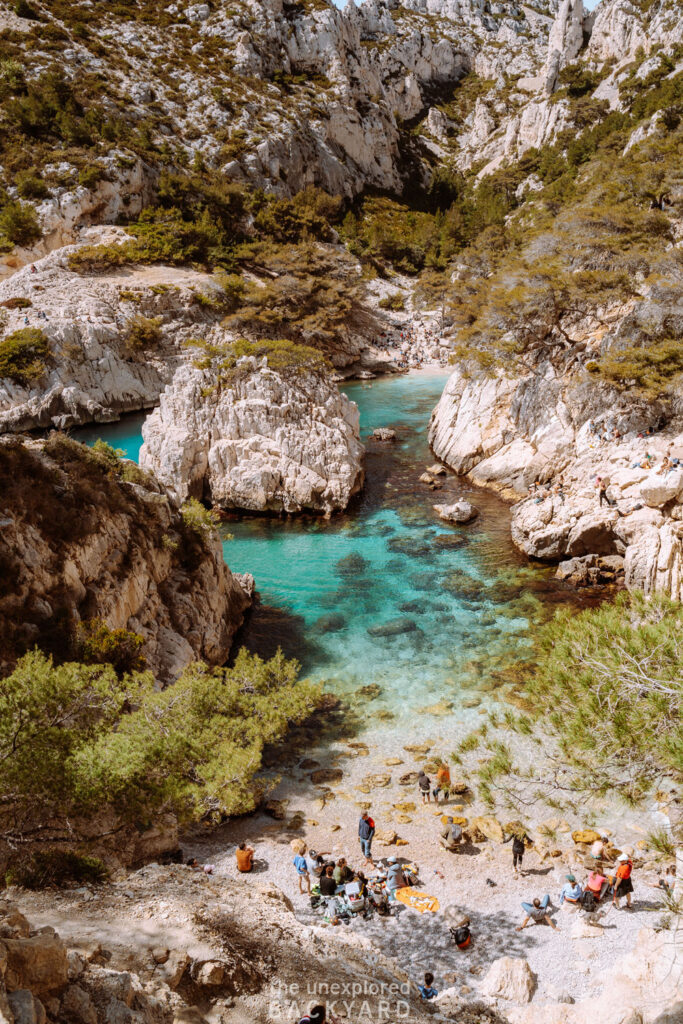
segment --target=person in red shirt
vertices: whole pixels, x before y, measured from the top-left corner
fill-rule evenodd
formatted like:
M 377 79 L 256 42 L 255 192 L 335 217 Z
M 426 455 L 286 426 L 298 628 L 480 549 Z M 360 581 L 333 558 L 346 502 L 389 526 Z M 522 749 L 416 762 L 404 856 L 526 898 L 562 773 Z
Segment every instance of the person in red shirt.
M 619 909 L 619 901 L 622 896 L 626 896 L 627 908 L 631 909 L 631 898 L 633 891 L 633 886 L 631 877 L 633 868 L 632 862 L 627 854 L 623 853 L 617 859 L 617 866 L 614 884 L 613 904 Z

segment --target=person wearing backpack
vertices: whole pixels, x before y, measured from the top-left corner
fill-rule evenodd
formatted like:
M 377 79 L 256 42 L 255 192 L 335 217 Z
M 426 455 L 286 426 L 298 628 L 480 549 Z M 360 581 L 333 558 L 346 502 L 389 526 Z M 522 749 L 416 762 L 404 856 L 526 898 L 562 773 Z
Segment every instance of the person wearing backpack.
M 631 878 L 633 867 L 632 861 L 627 854 L 623 853 L 617 859 L 617 867 L 614 881 L 613 900 L 613 905 L 619 910 L 619 901 L 622 896 L 626 896 L 627 905 L 627 909 L 631 909 L 631 898 L 633 891 L 633 886 Z
M 338 1024 L 337 1019 L 331 1015 L 327 1015 L 326 1006 L 319 1004 L 310 1009 L 309 1013 L 300 1018 L 299 1024 Z
M 524 853 L 526 848 L 525 844 L 528 840 L 530 844 L 532 841 L 525 831 L 524 833 L 512 833 L 507 839 L 503 838 L 503 844 L 512 841 L 513 873 L 517 876 L 522 870 L 522 865 Z

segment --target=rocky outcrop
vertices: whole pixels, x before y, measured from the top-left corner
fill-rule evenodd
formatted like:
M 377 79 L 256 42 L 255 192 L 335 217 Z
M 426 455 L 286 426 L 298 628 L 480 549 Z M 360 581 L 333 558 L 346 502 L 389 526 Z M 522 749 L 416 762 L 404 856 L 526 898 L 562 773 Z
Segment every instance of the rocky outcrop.
M 0 431 L 21 431 L 52 426 L 61 428 L 94 421 L 107 422 L 126 412 L 152 407 L 180 361 L 187 358 L 182 343 L 201 326 L 205 328 L 220 318 L 196 297 L 217 292 L 210 275 L 194 271 L 162 266 L 119 270 L 95 276 L 84 276 L 70 270 L 67 263 L 72 247 L 57 250 L 0 283 L 0 304 L 24 300 L 22 308 L 2 308 L 7 334 L 27 326 L 42 330 L 48 339 L 49 354 L 42 377 L 27 385 L 8 378 L 0 381 Z M 128 342 L 131 325 L 140 317 L 157 322 L 160 333 L 159 342 L 140 350 Z M 115 245 L 129 237 L 120 229 L 101 229 L 83 238 Z
M 266 362 L 249 357 L 238 361 L 232 380 L 220 385 L 213 372 L 189 366 L 182 367 L 161 397 L 160 406 L 144 424 L 140 466 L 152 470 L 177 501 L 196 495 L 227 509 L 296 512 L 308 509 L 327 513 L 344 508 L 363 485 L 363 447 L 360 441 L 358 410 L 322 372 L 299 369 L 279 373 L 269 369 Z
M 623 578 L 627 587 L 667 593 L 678 599 L 683 598 L 683 471 L 663 462 L 683 453 L 683 422 L 674 417 L 661 432 L 644 436 L 658 421 L 662 411 L 657 405 L 632 401 L 575 375 L 563 378 L 549 365 L 522 380 L 501 375 L 473 377 L 456 370 L 431 418 L 430 442 L 436 455 L 459 473 L 513 501 L 511 529 L 514 545 L 531 557 L 547 561 L 582 560 L 583 565 L 572 564 L 563 577 L 577 583 L 614 581 Z
M 0 442 L 0 578 L 0 660 L 6 667 L 35 644 L 64 657 L 74 656 L 73 640 L 79 621 L 100 619 L 111 629 L 128 629 L 144 637 L 142 652 L 150 669 L 163 682 L 174 678 L 194 659 L 222 665 L 249 600 L 225 564 L 219 537 L 215 531 L 198 532 L 187 525 L 153 478 L 140 472 L 133 464 L 121 465 L 121 476 L 106 459 L 64 437 L 54 436 L 45 443 L 7 437 Z

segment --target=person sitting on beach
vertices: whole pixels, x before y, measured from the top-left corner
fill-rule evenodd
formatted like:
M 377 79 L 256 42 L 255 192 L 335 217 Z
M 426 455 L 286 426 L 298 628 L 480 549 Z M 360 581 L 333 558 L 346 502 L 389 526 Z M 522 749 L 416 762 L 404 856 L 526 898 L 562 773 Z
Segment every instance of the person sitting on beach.
M 535 898 L 532 904 L 522 902 L 522 907 L 526 914 L 525 918 L 521 925 L 516 927 L 516 931 L 521 931 L 532 921 L 536 924 L 540 924 L 544 923 L 550 925 L 554 930 L 558 929 L 550 917 L 548 909 L 550 901 L 550 895 L 545 895 L 543 899 Z
M 396 857 L 394 856 L 388 858 L 388 865 L 386 880 L 386 887 L 390 895 L 393 896 L 396 890 L 406 887 L 407 885 L 401 866 L 398 862 Z
M 570 904 L 578 904 L 583 894 L 583 890 L 573 874 L 566 875 L 566 881 L 561 891 L 559 898 L 560 904 L 564 904 L 566 902 Z
M 592 893 L 596 901 L 600 901 L 609 887 L 609 883 L 606 877 L 596 869 L 590 873 L 584 887 L 585 891 Z
M 452 852 L 458 849 L 462 841 L 463 835 L 462 826 L 453 823 L 453 817 L 448 817 L 446 825 L 440 833 L 440 845 L 445 849 Z
M 589 853 L 589 856 L 595 860 L 601 860 L 605 858 L 606 854 L 606 849 L 608 845 L 608 837 L 606 833 L 600 833 L 599 838 L 592 843 Z
M 337 883 L 334 877 L 334 870 L 331 865 L 328 865 L 320 879 L 319 886 L 321 896 L 326 897 L 330 897 L 335 895 L 338 887 Z
M 657 471 L 658 475 L 665 475 L 673 468 L 671 460 L 669 456 L 665 456 L 662 463 L 660 467 Z
M 654 888 L 661 889 L 667 894 L 672 894 L 676 883 L 676 864 L 668 866 L 665 875 L 659 878 L 657 883 L 652 885 Z
M 426 972 L 424 976 L 424 982 L 422 985 L 418 985 L 418 989 L 423 1000 L 433 1000 L 438 994 L 438 990 L 433 987 L 434 975 L 430 972 Z
M 241 872 L 250 872 L 253 866 L 254 850 L 247 846 L 245 842 L 241 842 L 237 848 L 236 855 L 237 869 Z
M 418 787 L 421 793 L 423 803 L 427 803 L 431 802 L 431 781 L 424 771 L 423 769 L 419 775 L 417 782 L 418 782 Z
M 334 878 L 338 886 L 343 885 L 353 879 L 354 873 L 348 866 L 345 858 L 341 857 L 334 868 L 333 873 Z
M 454 942 L 458 949 L 462 951 L 468 948 L 471 944 L 470 917 L 465 917 L 460 923 L 455 926 L 450 928 L 450 932 Z

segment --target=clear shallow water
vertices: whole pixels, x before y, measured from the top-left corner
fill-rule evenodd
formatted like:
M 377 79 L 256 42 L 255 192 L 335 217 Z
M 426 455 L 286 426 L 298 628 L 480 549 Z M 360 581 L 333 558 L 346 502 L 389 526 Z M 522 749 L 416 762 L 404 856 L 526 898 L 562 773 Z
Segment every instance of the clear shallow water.
M 302 662 L 305 673 L 350 698 L 364 717 L 410 728 L 412 735 L 427 733 L 452 709 L 475 705 L 502 684 L 513 655 L 528 653 L 530 620 L 567 596 L 544 572 L 530 569 L 513 550 L 509 538 L 509 514 L 504 504 L 486 493 L 476 492 L 449 474 L 441 491 L 432 493 L 417 478 L 434 460 L 427 445 L 427 422 L 448 377 L 440 373 L 423 373 L 345 385 L 346 394 L 359 405 L 363 438 L 378 426 L 396 429 L 399 440 L 390 444 L 367 440 L 367 486 L 346 514 L 327 520 L 318 517 L 278 518 L 235 515 L 224 527 L 226 561 L 235 572 L 252 572 L 261 598 L 236 640 L 267 657 L 279 646 Z M 144 413 L 110 425 L 89 427 L 75 435 L 90 444 L 100 437 L 137 459 Z M 482 511 L 474 525 L 453 528 L 441 522 L 431 506 L 438 501 L 450 501 L 467 495 Z M 465 717 L 477 715 L 472 706 Z

